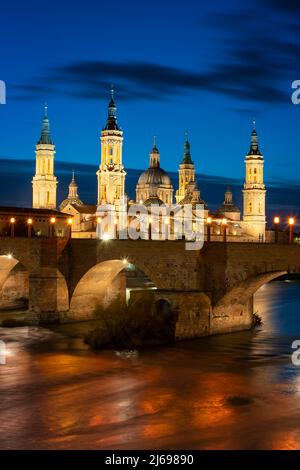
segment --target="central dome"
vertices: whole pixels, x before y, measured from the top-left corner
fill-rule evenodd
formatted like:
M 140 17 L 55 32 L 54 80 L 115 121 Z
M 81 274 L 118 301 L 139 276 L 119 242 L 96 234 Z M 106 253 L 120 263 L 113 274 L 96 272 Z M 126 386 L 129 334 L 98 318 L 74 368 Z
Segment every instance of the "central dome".
M 138 181 L 138 185 L 150 184 L 161 185 L 166 185 L 168 186 L 172 184 L 170 178 L 166 172 L 161 168 L 159 167 L 155 167 L 157 168 L 149 168 L 141 174 Z

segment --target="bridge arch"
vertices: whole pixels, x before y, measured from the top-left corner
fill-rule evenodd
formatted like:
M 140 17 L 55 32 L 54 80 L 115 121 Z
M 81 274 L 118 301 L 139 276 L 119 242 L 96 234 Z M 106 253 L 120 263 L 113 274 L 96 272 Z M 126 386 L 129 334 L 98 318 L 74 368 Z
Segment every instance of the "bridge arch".
M 28 306 L 29 292 L 29 274 L 27 269 L 24 264 L 10 254 L 5 255 L 0 255 L 0 310 L 3 310 L 13 308 L 24 308 Z
M 133 265 L 124 260 L 116 259 L 112 259 L 99 262 L 89 269 L 81 278 L 75 287 L 70 302 L 70 314 L 78 319 L 92 318 L 94 310 L 97 305 L 101 305 L 105 308 L 111 302 L 118 297 L 128 301 L 128 281 L 131 281 L 132 290 L 140 290 L 150 288 L 155 288 L 155 285 L 147 275 L 135 265 Z M 129 272 L 133 269 L 139 273 L 140 288 L 132 283 L 132 276 L 126 274 L 127 269 Z
M 250 328 L 252 324 L 253 304 L 253 297 L 256 291 L 265 284 L 288 273 L 285 269 L 280 271 L 275 271 L 262 273 L 250 276 L 250 277 L 239 282 L 224 294 L 216 303 L 212 308 L 211 329 L 212 334 L 218 332 L 218 333 L 238 330 L 245 328 Z
M 287 271 L 273 271 L 275 272 L 264 273 L 252 276 L 240 282 L 229 290 L 214 306 L 214 311 L 216 312 L 221 309 L 228 306 L 236 304 L 243 304 L 249 300 L 254 295 L 257 290 L 265 284 L 287 273 Z

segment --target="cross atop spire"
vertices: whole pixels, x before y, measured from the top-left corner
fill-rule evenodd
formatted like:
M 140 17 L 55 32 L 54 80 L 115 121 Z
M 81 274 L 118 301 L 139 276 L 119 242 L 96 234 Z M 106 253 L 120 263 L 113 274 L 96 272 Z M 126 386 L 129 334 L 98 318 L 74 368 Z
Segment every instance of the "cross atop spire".
M 104 130 L 120 130 L 117 123 L 117 108 L 114 99 L 114 88 L 112 84 L 111 86 L 110 95 L 111 95 L 108 107 L 108 111 L 107 122 L 105 127 Z
M 149 167 L 152 168 L 156 168 L 160 166 L 160 153 L 157 147 L 156 142 L 156 135 L 154 135 L 153 138 L 153 147 L 150 153 L 150 162 Z
M 262 155 L 259 149 L 258 142 L 258 135 L 256 129 L 256 122 L 257 121 L 253 120 L 253 129 L 251 134 L 251 138 L 250 149 L 247 155 L 249 156 L 254 155 L 260 156 Z
M 41 136 L 38 142 L 38 144 L 54 145 L 53 144 L 50 132 L 50 122 L 48 116 L 48 107 L 46 103 L 45 102 L 44 111 L 44 116 L 42 122 L 42 127 Z
M 69 193 L 68 198 L 77 198 L 78 196 L 78 187 L 75 180 L 75 173 L 73 169 L 72 172 L 72 179 L 69 185 Z
M 156 135 L 154 135 L 153 138 L 153 147 L 151 153 L 159 153 L 159 151 L 157 147 L 156 140 Z
M 193 164 L 191 157 L 190 150 L 190 144 L 188 138 L 188 131 L 186 131 L 185 134 L 184 152 L 184 156 L 182 162 L 184 164 Z

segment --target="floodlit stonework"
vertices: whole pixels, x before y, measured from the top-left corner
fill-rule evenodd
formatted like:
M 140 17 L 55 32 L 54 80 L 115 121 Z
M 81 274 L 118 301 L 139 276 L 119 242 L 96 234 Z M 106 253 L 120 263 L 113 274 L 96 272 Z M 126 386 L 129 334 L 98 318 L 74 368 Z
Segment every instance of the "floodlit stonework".
M 55 147 L 52 141 L 50 133 L 50 125 L 47 113 L 47 107 L 45 107 L 45 114 L 43 120 L 41 137 L 36 146 L 36 171 L 32 181 L 33 193 L 33 208 L 56 209 L 56 205 L 57 179 L 54 174 L 54 165 Z
M 199 204 L 203 205 L 204 213 L 205 236 L 207 240 L 209 231 L 211 241 L 223 241 L 224 227 L 224 219 L 226 219 L 226 235 L 228 241 L 251 242 L 258 241 L 262 242 L 267 240 L 266 223 L 265 189 L 263 171 L 264 160 L 258 146 L 258 135 L 254 128 L 251 135 L 251 145 L 245 160 L 245 180 L 243 192 L 243 212 L 234 204 L 232 192 L 230 188 L 226 190 L 223 203 L 216 212 L 210 210 L 208 205 L 202 198 L 196 175 L 195 166 L 191 156 L 190 142 L 186 133 L 183 157 L 179 166 L 178 188 L 175 193 L 177 209 L 188 204 L 195 208 Z M 117 121 L 117 110 L 114 94 L 112 89 L 108 108 L 107 121 L 101 133 L 101 159 L 99 168 L 97 172 L 98 190 L 95 196 L 95 204 L 85 204 L 79 197 L 77 184 L 74 177 L 70 185 L 68 197 L 60 203 L 60 210 L 73 216 L 72 236 L 78 238 L 96 238 L 101 231 L 97 230 L 99 218 L 103 211 L 99 208 L 109 205 L 115 209 L 117 219 L 122 217 L 135 201 L 127 199 L 125 183 L 126 173 L 123 162 L 123 132 Z M 161 168 L 161 157 L 154 138 L 154 144 L 150 153 L 149 166 L 140 176 L 137 182 L 135 202 L 147 208 L 149 220 L 151 219 L 150 209 L 152 205 L 172 207 L 174 190 L 172 182 L 167 172 Z M 35 175 L 34 180 L 34 204 L 54 197 L 54 188 L 46 178 Z M 39 188 L 41 184 L 44 189 L 48 185 L 53 191 Z M 116 221 L 116 234 L 120 222 Z M 161 220 L 161 227 L 164 227 L 165 220 Z M 171 239 L 176 239 L 175 232 Z M 172 226 L 172 215 L 169 222 Z M 40 172 L 40 163 L 37 167 Z

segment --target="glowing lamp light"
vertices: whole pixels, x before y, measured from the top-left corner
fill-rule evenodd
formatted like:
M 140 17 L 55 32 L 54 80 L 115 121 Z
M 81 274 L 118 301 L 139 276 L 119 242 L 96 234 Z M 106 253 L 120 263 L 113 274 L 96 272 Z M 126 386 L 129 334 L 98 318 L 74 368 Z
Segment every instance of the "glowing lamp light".
M 140 199 L 139 204 L 142 205 L 143 203 L 142 199 L 141 201 Z
M 124 265 L 127 265 L 128 263 L 128 261 L 125 257 L 122 261 Z
M 102 220 L 101 217 L 98 217 L 97 219 L 97 223 L 99 223 L 100 224 Z
M 170 219 L 168 218 L 166 219 L 165 220 L 165 224 L 169 224 L 170 223 Z
M 10 223 L 13 224 L 14 224 L 16 220 L 13 216 L 10 220 Z
M 68 224 L 71 225 L 72 225 L 73 221 L 72 218 L 69 218 L 67 221 Z
M 50 221 L 53 225 L 56 221 L 56 218 L 55 217 L 51 217 Z
M 6 255 L 7 258 L 11 260 L 12 258 L 13 260 L 13 255 L 10 253 Z
M 212 218 L 211 217 L 207 217 L 207 224 L 211 224 L 212 222 Z
M 103 236 L 103 241 L 109 241 L 110 239 L 110 237 L 108 233 L 104 233 Z
M 228 219 L 224 218 L 222 220 L 222 225 L 227 225 L 227 220 Z
M 288 222 L 290 226 L 294 225 L 295 221 L 296 220 L 292 217 L 288 219 L 290 220 Z
M 30 217 L 27 221 L 28 226 L 29 225 L 32 225 L 33 221 Z
M 275 224 L 279 224 L 280 223 L 280 219 L 277 215 L 275 218 L 274 216 L 274 222 Z

